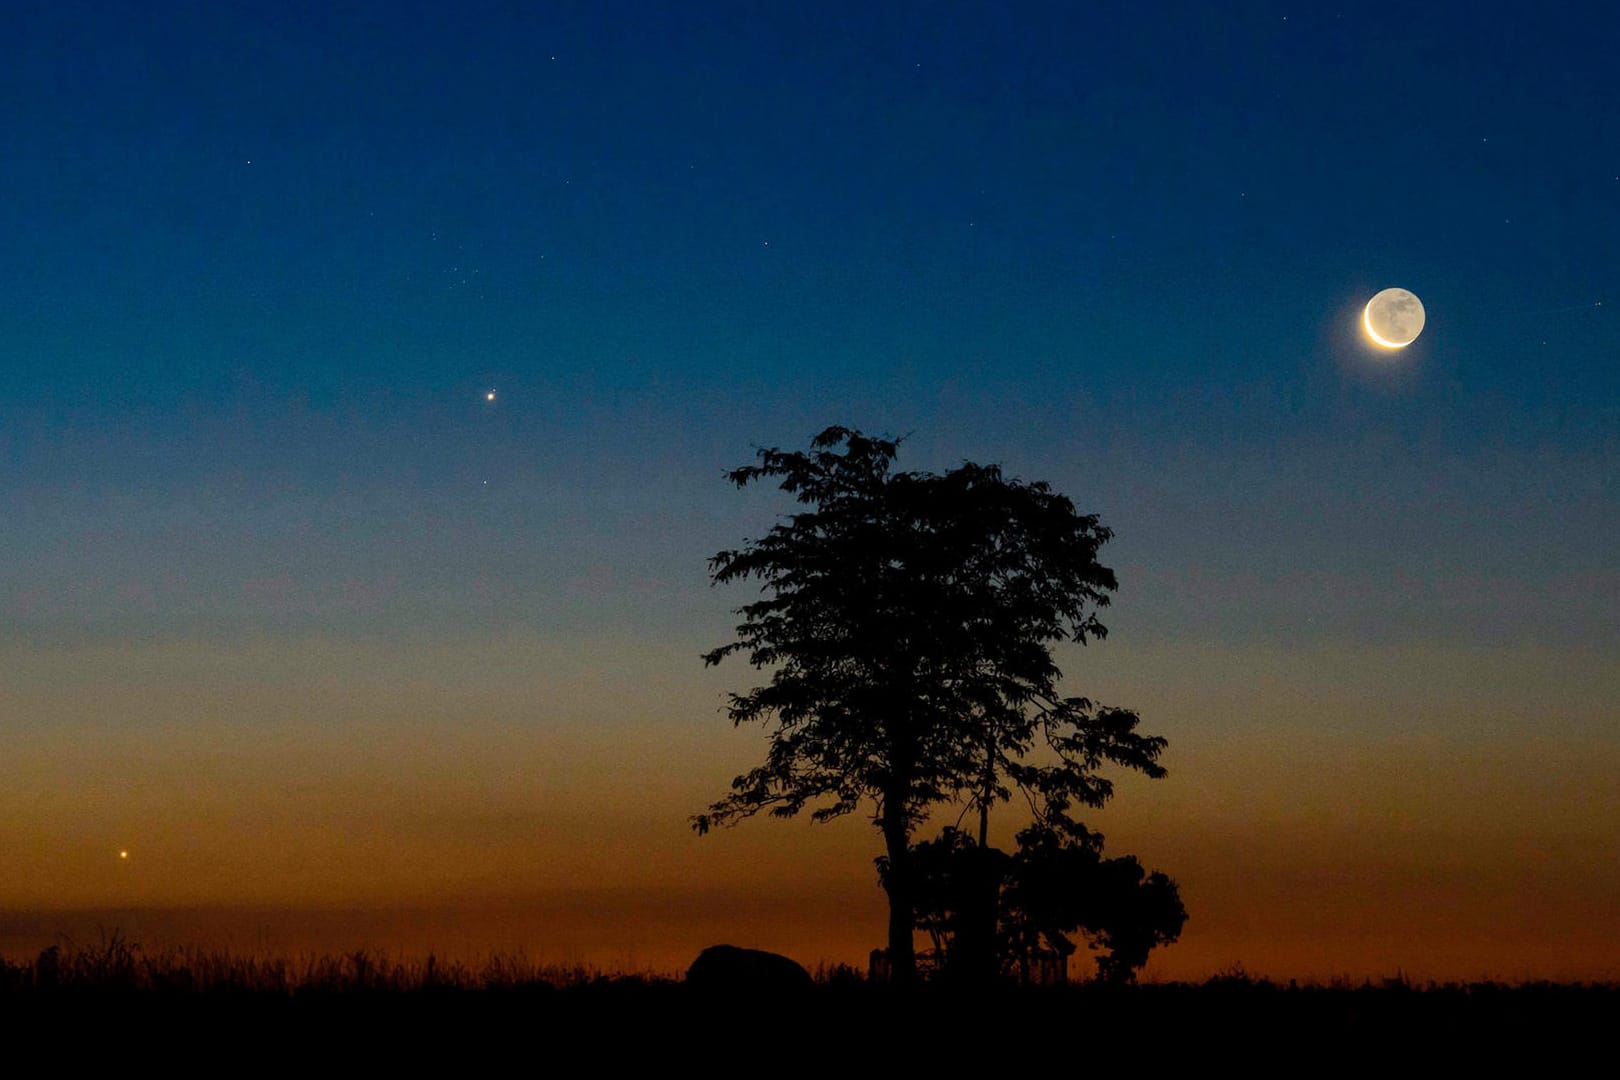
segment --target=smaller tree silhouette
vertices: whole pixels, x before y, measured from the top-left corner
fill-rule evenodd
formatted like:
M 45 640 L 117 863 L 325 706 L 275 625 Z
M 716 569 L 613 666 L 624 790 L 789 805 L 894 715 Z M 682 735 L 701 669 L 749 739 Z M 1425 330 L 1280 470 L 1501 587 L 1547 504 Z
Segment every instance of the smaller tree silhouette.
M 1019 850 L 1013 857 L 1002 899 L 1004 953 L 1024 966 L 1043 942 L 1065 960 L 1078 949 L 1069 935 L 1080 933 L 1092 948 L 1101 951 L 1097 959 L 1099 977 L 1107 983 L 1131 983 L 1155 946 L 1176 941 L 1188 917 L 1174 881 L 1159 871 L 1148 875 L 1134 856 L 1103 858 L 1103 836 L 1093 833 L 1064 835 L 1039 823 L 1018 834 Z
M 1072 826 L 1062 831 L 1039 823 L 1017 834 L 1018 850 L 1012 855 L 975 843 L 967 833 L 947 826 L 937 839 L 912 846 L 916 925 L 932 939 L 931 969 L 942 981 L 984 983 L 999 973 L 1017 973 L 1025 982 L 1039 957 L 1054 955 L 1063 966 L 1077 950 L 1076 934 L 1097 952 L 1098 979 L 1113 984 L 1131 983 L 1154 947 L 1176 941 L 1188 917 L 1174 881 L 1160 872 L 1146 873 L 1135 857 L 1104 858 L 1102 835 Z M 879 859 L 880 877 L 889 871 L 885 860 Z
M 1108 951 L 1097 957 L 1099 974 L 1106 982 L 1131 983 L 1153 948 L 1177 940 L 1188 916 L 1174 881 L 1161 872 L 1145 873 L 1134 857 L 1126 857 L 1104 861 L 1104 870 L 1118 878 L 1114 885 L 1103 890 L 1102 895 L 1119 898 L 1114 908 L 1101 914 L 1094 924 L 1097 943 Z

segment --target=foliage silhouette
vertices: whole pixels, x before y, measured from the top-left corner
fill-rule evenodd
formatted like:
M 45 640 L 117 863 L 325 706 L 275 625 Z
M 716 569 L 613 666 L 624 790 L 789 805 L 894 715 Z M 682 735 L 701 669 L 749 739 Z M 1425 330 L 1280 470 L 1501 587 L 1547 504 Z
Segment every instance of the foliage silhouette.
M 1154 947 L 1175 941 L 1188 918 L 1175 882 L 1159 871 L 1147 875 L 1134 856 L 1103 858 L 1101 835 L 1080 839 L 1037 825 L 1018 833 L 1019 850 L 1012 859 L 1002 898 L 1003 957 L 1024 967 L 1043 943 L 1065 961 L 1077 949 L 1069 936 L 1080 931 L 1100 953 L 1096 960 L 1100 979 L 1115 984 L 1132 982 Z
M 1063 834 L 1039 823 L 1017 834 L 1018 850 L 1012 855 L 980 845 L 959 829 L 947 826 L 935 840 L 917 842 L 912 849 L 913 891 L 917 928 L 928 934 L 933 946 L 929 957 L 935 973 L 945 982 L 979 984 L 1016 972 L 1021 982 L 1029 982 L 1031 970 L 1045 957 L 1055 963 L 1060 976 L 1077 947 L 1070 936 L 1079 933 L 1095 951 L 1099 980 L 1113 984 L 1131 983 L 1154 947 L 1176 941 L 1187 917 L 1175 883 L 1162 873 L 1146 874 L 1135 857 L 1103 858 L 1103 836 L 1095 833 Z M 887 872 L 887 860 L 880 860 L 880 875 Z
M 1113 787 L 1097 770 L 1107 761 L 1158 777 L 1164 739 L 1138 734 L 1136 713 L 1059 695 L 1049 643 L 1104 636 L 1096 615 L 1118 583 L 1096 554 L 1112 533 L 1043 483 L 1004 479 L 997 467 L 966 463 L 944 474 L 890 471 L 899 441 L 871 438 L 848 428 L 829 427 L 814 438 L 809 453 L 761 449 L 757 463 L 726 474 L 738 488 L 769 478 L 807 507 L 742 549 L 721 551 L 708 562 L 713 583 L 758 578 L 764 598 L 738 608 L 737 640 L 704 654 L 708 666 L 742 651 L 756 668 L 774 667 L 769 684 L 729 697 L 732 722 L 774 721 L 765 764 L 733 780 L 731 793 L 691 820 L 699 833 L 765 811 L 788 818 L 811 806 L 813 820 L 826 821 L 869 804 L 886 849 L 883 883 L 889 898 L 889 963 L 896 982 L 915 978 L 911 836 L 933 806 L 950 800 L 978 806 L 982 837 L 990 807 L 1021 791 L 1042 824 L 1065 833 L 1082 834 L 1071 809 L 1103 804 Z M 1046 764 L 1029 759 L 1038 745 L 1050 757 Z

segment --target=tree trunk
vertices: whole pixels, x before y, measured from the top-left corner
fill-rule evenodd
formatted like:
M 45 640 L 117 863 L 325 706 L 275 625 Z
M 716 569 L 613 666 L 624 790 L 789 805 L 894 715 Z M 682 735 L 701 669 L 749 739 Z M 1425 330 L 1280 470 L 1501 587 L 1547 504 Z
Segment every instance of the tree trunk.
M 913 896 L 908 824 L 903 809 L 903 799 L 886 800 L 882 827 L 889 863 L 886 885 L 889 900 L 888 957 L 891 982 L 900 985 L 913 985 L 917 978 L 914 942 L 915 916 Z

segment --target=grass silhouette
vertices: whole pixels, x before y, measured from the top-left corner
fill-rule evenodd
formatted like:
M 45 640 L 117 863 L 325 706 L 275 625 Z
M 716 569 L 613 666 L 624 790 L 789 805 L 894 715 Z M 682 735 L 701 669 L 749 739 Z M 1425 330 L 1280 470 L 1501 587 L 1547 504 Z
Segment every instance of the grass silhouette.
M 1620 1015 L 1620 983 L 1415 983 L 1400 976 L 1378 981 L 1282 984 L 1232 969 L 1198 983 L 1150 983 L 1125 987 L 1078 983 L 968 993 L 928 984 L 906 992 L 871 982 L 848 965 L 819 966 L 814 991 L 791 1002 L 742 993 L 729 997 L 695 992 L 673 974 L 608 972 L 588 965 L 536 962 L 520 951 L 490 954 L 475 962 L 396 957 L 370 950 L 282 958 L 175 946 L 150 952 L 115 931 L 86 946 L 65 941 L 29 959 L 0 958 L 0 1030 L 51 1040 L 85 1040 L 87 1032 L 120 1032 L 123 1040 L 165 1031 L 198 1050 L 268 1045 L 302 1053 L 332 1045 L 378 1048 L 397 1054 L 507 1046 L 515 1036 L 548 1046 L 582 1045 L 604 1056 L 690 1044 L 694 1031 L 710 1039 L 770 1045 L 804 1037 L 823 1047 L 891 1045 L 895 1031 L 926 1041 L 950 1063 L 1005 1060 L 1008 1040 L 1031 1040 L 1020 1053 L 1026 1062 L 1061 1063 L 1094 1035 L 1121 1047 L 1154 1047 L 1153 1052 L 1227 1056 L 1261 1050 L 1307 1053 L 1325 1047 L 1377 1048 L 1572 1045 L 1611 1029 Z
M 89 946 L 68 942 L 48 947 L 31 960 L 12 961 L 0 955 L 0 994 L 16 997 L 63 993 L 94 993 L 299 996 L 304 995 L 527 991 L 548 991 L 630 981 L 652 986 L 675 978 L 651 973 L 609 974 L 591 965 L 544 963 L 531 960 L 521 951 L 491 953 L 478 962 L 441 962 L 433 953 L 421 958 L 398 958 L 380 950 L 359 949 L 335 954 L 306 954 L 282 957 L 173 946 L 151 953 L 115 930 Z

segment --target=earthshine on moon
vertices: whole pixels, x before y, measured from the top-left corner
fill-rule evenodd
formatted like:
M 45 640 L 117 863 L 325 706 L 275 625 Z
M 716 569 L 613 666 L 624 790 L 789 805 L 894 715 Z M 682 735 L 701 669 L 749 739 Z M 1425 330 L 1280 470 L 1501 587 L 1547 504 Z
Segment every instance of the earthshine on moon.
M 1426 318 L 1422 303 L 1414 294 L 1404 288 L 1388 288 L 1377 293 L 1366 305 L 1363 316 L 1365 330 L 1374 343 L 1386 349 L 1399 349 L 1408 345 L 1419 336 L 1425 324 Z

